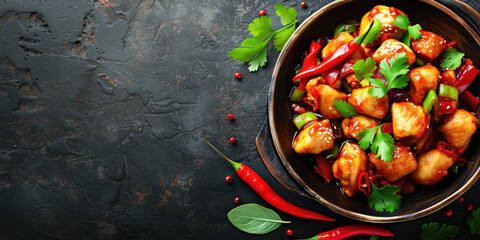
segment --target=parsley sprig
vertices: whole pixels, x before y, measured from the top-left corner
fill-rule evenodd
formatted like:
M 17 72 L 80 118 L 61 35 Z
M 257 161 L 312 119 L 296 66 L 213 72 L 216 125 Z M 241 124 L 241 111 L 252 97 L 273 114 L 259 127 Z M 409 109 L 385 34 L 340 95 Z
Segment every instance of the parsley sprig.
M 404 14 L 401 14 L 396 17 L 394 22 L 392 23 L 401 29 L 406 30 L 407 30 L 404 34 L 404 35 L 401 41 L 408 46 L 410 46 L 411 41 L 411 37 L 415 40 L 421 39 L 422 35 L 422 33 L 418 30 L 422 29 L 420 25 L 418 24 L 411 26 L 410 27 L 410 22 L 408 17 Z
M 376 211 L 381 212 L 387 211 L 388 212 L 393 212 L 399 209 L 402 203 L 401 195 L 397 195 L 399 188 L 394 185 L 387 185 L 381 188 L 377 188 L 374 183 L 371 183 L 372 191 L 371 195 L 368 199 L 370 207 L 374 207 Z
M 443 59 L 443 60 L 441 64 L 439 65 L 443 68 L 448 68 L 452 70 L 454 70 L 458 68 L 461 64 L 462 62 L 462 58 L 463 58 L 465 54 L 463 53 L 461 53 L 452 48 L 448 48 L 442 53 Z
M 466 221 L 468 226 L 470 227 L 471 231 L 472 234 L 476 234 L 480 235 L 480 208 L 478 208 L 472 212 L 472 215 L 466 217 Z
M 384 76 L 387 82 L 387 86 L 385 86 L 382 80 L 374 78 L 370 79 L 371 85 L 375 87 L 368 90 L 369 94 L 378 98 L 382 98 L 391 89 L 396 88 L 401 89 L 407 86 L 409 81 L 409 76 L 407 75 L 409 66 L 407 62 L 408 62 L 408 58 L 404 52 L 397 54 L 388 61 L 385 59 L 381 61 L 379 65 L 380 69 L 380 73 Z
M 297 11 L 293 8 L 287 8 L 278 2 L 275 6 L 276 10 L 276 15 L 280 16 L 281 22 L 284 27 L 278 30 L 274 30 L 271 26 L 271 18 L 267 16 L 263 16 L 254 19 L 252 23 L 250 23 L 248 29 L 254 37 L 245 39 L 241 44 L 241 46 L 232 50 L 227 54 L 235 60 L 249 63 L 249 71 L 253 72 L 257 71 L 259 67 L 265 66 L 267 59 L 267 43 L 274 37 L 273 45 L 277 51 L 281 51 L 288 40 L 295 30 L 296 24 L 299 20 L 296 20 Z
M 364 87 L 368 86 L 370 83 L 370 81 L 373 77 L 373 72 L 377 69 L 377 65 L 375 60 L 370 57 L 364 60 L 361 59 L 355 62 L 355 63 L 352 67 L 357 80 L 361 82 L 359 83 Z
M 364 150 L 368 150 L 369 146 L 371 151 L 376 154 L 376 157 L 380 157 L 382 161 L 386 162 L 390 162 L 394 155 L 394 151 L 397 149 L 394 145 L 394 139 L 390 134 L 382 132 L 381 128 L 383 124 L 376 127 L 365 129 L 357 133 L 357 137 L 362 139 L 358 143 L 360 147 Z
M 337 111 L 340 112 L 341 115 L 346 118 L 353 117 L 357 115 L 358 115 L 358 113 L 351 104 L 350 105 L 347 101 L 341 100 L 335 100 L 333 104 Z
M 437 222 L 429 222 L 431 223 L 426 223 L 422 224 L 422 229 L 420 235 L 420 239 L 423 240 L 447 240 L 454 239 L 458 233 L 459 229 L 457 226 L 453 225 L 448 225 L 445 223 L 441 225 Z

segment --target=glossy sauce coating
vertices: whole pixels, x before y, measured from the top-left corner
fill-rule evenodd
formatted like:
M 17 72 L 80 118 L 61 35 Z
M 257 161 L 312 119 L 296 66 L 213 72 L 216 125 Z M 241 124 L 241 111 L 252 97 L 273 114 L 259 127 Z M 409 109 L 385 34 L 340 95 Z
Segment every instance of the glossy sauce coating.
M 332 128 L 328 119 L 316 121 L 308 125 L 301 130 L 296 137 L 293 144 L 294 150 L 298 153 L 303 153 L 318 154 L 326 150 L 332 149 L 334 145 L 333 132 Z
M 400 144 L 393 144 L 397 148 L 394 152 L 394 156 L 390 162 L 385 162 L 375 156 L 377 155 L 373 153 L 369 153 L 369 160 L 376 168 L 380 172 L 382 176 L 390 182 L 395 182 L 401 178 L 411 173 L 417 169 L 417 161 L 415 158 L 415 156 L 407 147 Z
M 340 154 L 339 158 L 334 162 L 332 170 L 334 174 L 334 177 L 340 180 L 340 183 L 344 192 L 347 196 L 351 197 L 358 191 L 357 184 L 358 174 L 361 172 L 366 170 L 367 156 L 365 152 L 361 149 L 359 145 L 351 142 L 346 142 L 343 147 Z

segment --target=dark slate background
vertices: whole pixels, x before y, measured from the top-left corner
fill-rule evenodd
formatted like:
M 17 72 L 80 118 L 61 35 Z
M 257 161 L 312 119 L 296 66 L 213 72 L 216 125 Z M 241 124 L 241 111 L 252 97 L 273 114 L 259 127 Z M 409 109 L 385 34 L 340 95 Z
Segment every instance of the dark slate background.
M 248 73 L 247 65 L 228 58 L 227 52 L 241 43 L 248 36 L 247 27 L 261 9 L 265 9 L 275 29 L 280 28 L 280 21 L 274 14 L 274 1 L 246 0 L 231 1 L 215 0 L 200 1 L 192 0 L 2 0 L 0 7 L 0 239 L 289 239 L 285 232 L 290 227 L 298 238 L 309 237 L 320 232 L 354 222 L 331 212 L 318 203 L 298 196 L 282 188 L 266 170 L 257 153 L 254 140 L 265 119 L 269 82 L 273 65 L 278 54 L 269 46 L 267 66 L 255 73 Z M 232 168 L 206 145 L 202 139 L 208 139 L 233 159 L 247 164 L 259 173 L 281 195 L 295 204 L 337 218 L 337 222 L 319 222 L 299 219 L 280 213 L 281 217 L 292 222 L 267 235 L 253 236 L 239 231 L 228 222 L 226 215 L 235 205 L 232 200 L 238 195 L 246 203 L 256 203 L 270 207 L 236 176 Z M 465 203 L 452 202 L 453 215 L 448 217 L 441 211 L 421 219 L 405 223 L 382 225 L 396 233 L 396 239 L 417 238 L 422 223 L 434 220 L 459 225 L 461 233 L 460 239 L 474 239 L 464 221 L 466 203 L 478 205 L 480 184 L 476 184 L 465 196 Z M 297 1 L 281 1 L 285 6 L 297 8 L 300 22 L 331 0 L 308 2 L 308 8 L 302 9 Z M 464 1 L 480 11 L 478 0 Z M 233 176 L 234 182 L 228 185 L 223 181 L 227 175 Z M 235 114 L 235 122 L 225 120 L 228 113 Z M 239 81 L 232 76 L 237 70 L 244 77 Z M 237 137 L 237 145 L 229 144 L 228 138 Z

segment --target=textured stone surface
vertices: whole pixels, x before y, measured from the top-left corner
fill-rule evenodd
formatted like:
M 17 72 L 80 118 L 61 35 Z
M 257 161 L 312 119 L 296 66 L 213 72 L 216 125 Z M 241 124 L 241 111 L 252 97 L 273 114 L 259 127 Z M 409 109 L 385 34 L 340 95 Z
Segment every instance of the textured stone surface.
M 280 28 L 280 21 L 274 14 L 274 1 L 246 0 L 241 1 L 149 0 L 5 0 L 0 2 L 0 147 L 0 238 L 37 239 L 125 239 L 129 238 L 196 239 L 288 239 L 285 230 L 292 227 L 296 237 L 307 237 L 353 221 L 338 216 L 311 200 L 299 197 L 282 188 L 267 172 L 256 151 L 254 139 L 265 119 L 268 87 L 272 68 L 278 54 L 269 46 L 267 66 L 256 73 L 248 73 L 247 65 L 228 58 L 227 52 L 241 43 L 247 36 L 248 25 L 262 8 L 273 18 L 273 28 Z M 226 213 L 235 206 L 233 198 L 239 195 L 244 203 L 254 202 L 269 206 L 238 179 L 230 166 L 206 145 L 202 139 L 208 139 L 233 159 L 247 164 L 254 169 L 286 199 L 296 204 L 338 218 L 336 223 L 315 222 L 299 219 L 280 213 L 282 218 L 293 222 L 265 236 L 249 236 L 234 228 L 227 220 Z M 463 238 L 472 238 L 463 220 L 465 202 L 475 203 L 480 199 L 477 183 L 465 196 L 464 203 L 452 203 L 453 217 L 446 217 L 442 211 L 422 219 L 405 223 L 385 225 L 402 239 L 418 237 L 421 223 L 432 220 L 458 224 Z M 302 9 L 297 1 L 280 1 L 288 7 L 296 7 L 300 22 L 331 0 L 308 2 L 308 8 Z M 223 179 L 228 175 L 235 177 L 233 184 L 226 184 Z M 479 11 L 479 1 L 465 1 Z M 225 120 L 228 113 L 235 114 L 235 122 Z M 232 76 L 237 70 L 244 77 L 239 81 Z M 232 135 L 238 139 L 234 146 L 227 141 Z

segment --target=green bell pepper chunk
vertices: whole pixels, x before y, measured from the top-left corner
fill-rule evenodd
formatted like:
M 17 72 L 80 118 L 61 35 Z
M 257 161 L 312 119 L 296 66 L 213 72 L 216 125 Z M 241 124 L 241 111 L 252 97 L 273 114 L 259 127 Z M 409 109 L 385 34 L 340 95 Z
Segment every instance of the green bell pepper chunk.
M 309 123 L 318 119 L 318 117 L 312 112 L 305 112 L 295 117 L 293 120 L 294 123 L 299 130 L 304 126 Z
M 297 87 L 294 87 L 290 96 L 290 101 L 293 102 L 301 102 L 303 99 L 306 91 L 305 90 L 301 90 Z
M 440 84 L 439 87 L 438 92 L 438 96 L 448 98 L 452 100 L 458 100 L 458 98 L 459 92 L 457 88 L 444 84 Z
M 342 24 L 337 25 L 334 30 L 334 34 L 333 32 L 334 37 L 338 36 L 341 32 L 348 31 L 346 32 L 351 33 L 355 31 L 355 26 L 351 25 L 348 25 L 344 23 L 340 23 Z
M 427 95 L 424 100 L 423 105 L 423 106 L 425 113 L 429 113 L 433 106 L 434 107 L 438 107 L 439 103 L 438 98 L 434 90 L 430 90 L 427 94 Z
M 451 167 L 453 172 L 456 174 L 458 173 L 459 167 L 457 163 L 456 163 Z
M 342 79 L 342 84 L 345 89 L 348 93 L 351 93 L 353 89 L 351 85 L 349 84 L 345 78 Z
M 333 148 L 323 152 L 322 155 L 328 160 L 335 160 L 339 157 L 340 151 L 340 144 L 336 142 Z

